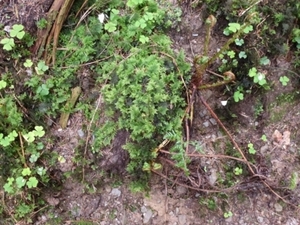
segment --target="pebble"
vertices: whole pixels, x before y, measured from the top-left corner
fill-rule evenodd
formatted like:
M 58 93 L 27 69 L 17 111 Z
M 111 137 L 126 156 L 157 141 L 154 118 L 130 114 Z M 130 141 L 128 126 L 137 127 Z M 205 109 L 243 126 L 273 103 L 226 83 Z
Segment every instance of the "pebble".
M 265 145 L 261 147 L 260 150 L 261 154 L 263 154 L 267 152 L 269 148 L 269 146 L 267 145 Z
M 82 129 L 79 129 L 77 132 L 80 138 L 83 138 L 84 137 L 84 133 Z
M 115 198 L 120 197 L 121 193 L 121 191 L 119 189 L 115 188 L 113 188 L 111 192 L 111 196 L 112 194 Z
M 182 195 L 186 194 L 187 190 L 187 188 L 183 186 L 179 185 L 177 186 L 176 187 L 176 191 L 178 195 Z
M 210 123 L 209 121 L 205 121 L 203 124 L 204 127 L 209 127 Z
M 283 208 L 279 203 L 275 203 L 274 206 L 276 212 L 280 212 L 284 209 Z
M 187 224 L 186 215 L 179 215 L 178 217 L 178 221 L 179 223 L 177 224 L 182 225 L 186 225 Z
M 214 118 L 210 118 L 209 120 L 213 125 L 217 125 L 217 122 Z
M 141 207 L 141 211 L 143 214 L 143 223 L 145 224 L 149 223 L 150 219 L 152 218 L 153 214 L 152 210 L 144 206 Z

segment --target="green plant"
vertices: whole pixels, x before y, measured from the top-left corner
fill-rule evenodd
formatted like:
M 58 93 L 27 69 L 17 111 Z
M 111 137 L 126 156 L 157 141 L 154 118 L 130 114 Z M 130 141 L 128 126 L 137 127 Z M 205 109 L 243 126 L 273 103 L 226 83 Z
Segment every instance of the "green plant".
M 44 18 L 40 19 L 40 20 L 36 22 L 36 24 L 38 28 L 39 29 L 43 29 L 47 27 L 48 23 L 46 19 Z
M 126 5 L 126 18 L 119 11 L 124 10 L 125 5 L 121 4 L 116 8 L 110 7 L 109 12 L 110 16 L 103 26 L 99 28 L 101 40 L 97 41 L 99 49 L 107 48 L 105 55 L 115 55 L 109 60 L 99 63 L 95 69 L 102 76 L 97 78 L 98 83 L 108 82 L 102 89 L 102 93 L 106 107 L 105 113 L 108 120 L 100 127 L 96 128 L 94 149 L 100 149 L 111 142 L 117 130 L 124 129 L 130 132 L 130 141 L 123 146 L 128 152 L 131 160 L 127 168 L 128 172 L 136 173 L 152 166 L 152 162 L 158 156 L 153 150 L 162 142 L 165 135 L 173 131 L 179 144 L 182 138 L 181 120 L 186 102 L 182 96 L 184 85 L 182 79 L 185 74 L 190 68 L 184 61 L 184 56 L 182 52 L 177 55 L 171 50 L 171 41 L 167 36 L 159 33 L 160 29 L 167 18 L 165 12 L 159 7 L 155 1 L 128 1 Z M 177 155 L 182 151 L 183 145 L 179 145 L 173 150 Z M 181 162 L 184 158 L 174 158 L 175 161 Z M 120 54 L 115 54 L 115 49 L 120 49 Z M 93 20 L 90 25 L 94 26 Z
M 244 99 L 243 89 L 240 85 L 234 93 L 233 97 L 235 102 L 239 102 L 239 101 Z
M 249 76 L 249 77 L 253 78 L 254 83 L 256 83 L 260 85 L 261 86 L 265 86 L 267 83 L 266 77 L 264 73 L 260 72 L 258 72 L 258 70 L 254 67 L 250 69 L 248 74 Z
M 16 25 L 13 25 L 11 30 L 9 32 L 10 38 L 3 38 L 0 42 L 3 46 L 3 49 L 7 51 L 11 51 L 15 46 L 15 42 L 14 39 L 15 37 L 20 40 L 24 37 L 25 33 L 24 28 L 24 26 L 19 24 L 14 24 Z
M 234 174 L 237 175 L 241 175 L 243 172 L 242 168 L 238 167 L 237 166 L 234 170 Z
M 255 154 L 256 152 L 255 148 L 254 150 L 254 145 L 251 143 L 249 143 L 248 146 L 248 152 L 251 154 Z
M 281 76 L 279 80 L 283 86 L 286 86 L 289 81 L 289 78 L 286 76 Z
M 262 141 L 267 142 L 267 138 L 265 134 L 263 134 L 261 138 Z
M 233 216 L 233 213 L 230 211 L 226 212 L 225 212 L 223 216 L 224 216 L 225 219 L 229 218 Z
M 289 187 L 291 190 L 295 190 L 295 189 L 297 186 L 299 180 L 298 175 L 298 173 L 297 172 L 293 172 L 291 176 Z

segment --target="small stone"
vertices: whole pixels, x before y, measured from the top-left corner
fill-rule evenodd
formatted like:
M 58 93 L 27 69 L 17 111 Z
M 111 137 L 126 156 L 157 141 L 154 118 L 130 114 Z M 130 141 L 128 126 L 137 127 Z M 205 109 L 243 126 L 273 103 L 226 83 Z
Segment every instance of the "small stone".
M 217 121 L 213 118 L 209 119 L 209 120 L 213 125 L 217 125 Z
M 214 186 L 216 181 L 217 181 L 218 176 L 216 170 L 215 169 L 211 169 L 210 172 L 210 174 L 208 178 L 208 181 L 210 185 Z
M 80 138 L 83 138 L 84 137 L 84 133 L 82 129 L 79 129 L 77 132 Z
M 177 186 L 176 187 L 176 191 L 178 195 L 185 195 L 187 191 L 187 188 L 183 186 L 179 185 Z
M 108 193 L 110 193 L 112 189 L 110 189 L 112 188 L 108 185 L 105 186 L 105 191 Z
M 276 212 L 280 212 L 284 209 L 283 208 L 279 203 L 275 203 L 274 206 Z
M 204 128 L 205 127 L 209 127 L 210 124 L 209 121 L 207 121 L 203 123 Z
M 153 214 L 152 210 L 147 208 L 148 207 L 143 206 L 141 207 L 141 211 L 143 214 L 143 223 L 145 224 L 149 223 L 150 219 L 152 218 Z
M 202 110 L 200 113 L 200 117 L 205 117 L 203 116 L 207 115 L 207 110 Z
M 260 150 L 261 154 L 262 154 L 266 153 L 269 148 L 269 146 L 267 145 L 265 145 L 261 147 Z
M 115 188 L 113 190 L 112 188 L 111 195 L 113 195 L 115 198 L 120 197 L 121 193 L 121 191 L 119 189 Z
M 259 216 L 257 217 L 257 221 L 261 224 L 263 224 L 264 218 Z
M 179 215 L 178 217 L 178 221 L 179 223 L 177 224 L 182 225 L 186 225 L 187 224 L 186 215 Z

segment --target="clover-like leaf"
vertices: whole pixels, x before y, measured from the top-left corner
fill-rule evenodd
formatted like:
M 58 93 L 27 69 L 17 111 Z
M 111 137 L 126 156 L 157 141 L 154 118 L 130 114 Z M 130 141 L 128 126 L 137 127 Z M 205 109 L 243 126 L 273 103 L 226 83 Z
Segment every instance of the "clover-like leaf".
M 32 60 L 28 59 L 27 58 L 23 65 L 27 68 L 30 68 L 33 64 Z
M 31 163 L 35 163 L 38 159 L 40 157 L 40 153 L 34 153 L 36 154 L 32 154 L 29 159 L 29 160 Z
M 35 135 L 33 131 L 32 131 L 28 133 L 23 135 L 24 138 L 27 142 L 32 143 L 35 139 Z
M 33 131 L 35 135 L 35 136 L 39 137 L 43 137 L 45 133 L 45 132 L 42 126 L 35 126 L 35 131 Z
M 20 24 L 15 24 L 14 26 L 13 24 L 12 30 L 10 32 L 10 36 L 12 37 L 16 37 L 21 40 L 24 36 L 25 35 L 24 26 Z
M 40 62 L 39 60 L 37 67 L 35 67 L 35 69 L 38 75 L 41 75 L 45 73 L 43 72 L 46 72 L 49 68 L 45 63 L 45 61 L 41 60 Z
M 10 193 L 8 194 L 12 194 L 14 191 L 14 190 L 11 183 L 5 183 L 5 185 L 3 187 L 5 192 Z
M 241 51 L 239 54 L 239 58 L 241 59 L 242 58 L 246 59 L 247 57 L 246 53 L 244 52 L 246 51 Z
M 37 187 L 38 181 L 36 178 L 37 177 L 30 177 L 27 182 L 26 184 L 28 187 L 29 188 L 33 188 Z
M 255 77 L 257 74 L 257 69 L 254 67 L 250 69 L 248 75 L 251 77 Z
M 21 177 L 16 178 L 16 184 L 19 189 L 23 187 L 23 185 L 24 187 L 26 183 L 26 179 L 23 178 L 25 177 L 20 176 Z
M 114 22 L 108 21 L 110 22 L 106 23 L 104 29 L 108 31 L 109 32 L 114 32 L 117 28 L 117 24 Z
M 0 43 L 1 44 L 3 45 L 3 49 L 7 51 L 13 50 L 12 49 L 15 45 L 14 39 L 10 38 L 5 38 L 1 40 Z
M 47 96 L 49 93 L 49 89 L 46 84 L 44 84 L 40 85 L 37 89 L 37 91 L 36 91 L 38 95 L 45 96 Z
M 10 141 L 14 141 L 15 139 L 18 135 L 18 133 L 14 130 L 8 134 L 8 138 Z
M 242 39 L 235 39 L 235 44 L 238 46 L 242 46 L 244 44 L 244 40 Z
M 46 169 L 42 167 L 37 167 L 36 171 L 38 175 L 42 176 L 46 174 Z
M 260 61 L 260 65 L 269 65 L 270 64 L 270 60 L 265 56 L 261 58 Z
M 31 172 L 30 168 L 26 167 L 28 168 L 24 168 L 22 171 L 22 175 L 24 176 L 28 176 L 32 173 Z
M 149 42 L 149 38 L 143 35 L 141 35 L 139 39 L 140 42 L 144 44 L 145 43 Z
M 251 25 L 249 25 L 245 27 L 243 31 L 246 35 L 247 34 L 252 31 L 253 31 L 253 26 Z
M 240 29 L 241 25 L 238 23 L 229 23 L 228 25 L 228 29 L 232 32 L 234 33 L 238 31 Z
M 289 81 L 289 78 L 286 76 L 281 76 L 279 80 L 280 80 L 281 84 L 284 86 L 286 86 Z
M 0 80 L 0 90 L 5 88 L 7 86 L 7 82 L 6 82 L 2 80 Z

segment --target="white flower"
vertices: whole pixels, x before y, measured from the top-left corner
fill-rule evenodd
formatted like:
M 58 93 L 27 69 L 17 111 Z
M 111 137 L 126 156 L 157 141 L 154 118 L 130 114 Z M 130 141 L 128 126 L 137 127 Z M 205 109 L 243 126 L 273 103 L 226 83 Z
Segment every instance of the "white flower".
M 103 23 L 105 19 L 106 15 L 104 13 L 100 13 L 98 16 L 98 19 L 100 23 Z
M 225 101 L 221 101 L 221 105 L 224 106 L 228 105 L 227 104 L 227 100 L 223 100 Z

